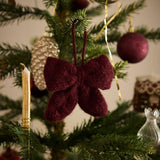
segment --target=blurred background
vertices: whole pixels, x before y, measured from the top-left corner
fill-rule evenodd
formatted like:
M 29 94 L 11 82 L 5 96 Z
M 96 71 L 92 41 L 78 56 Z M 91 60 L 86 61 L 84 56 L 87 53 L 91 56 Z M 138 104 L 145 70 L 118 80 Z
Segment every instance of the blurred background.
M 136 77 L 147 75 L 155 75 L 159 77 L 160 73 L 160 52 L 159 54 L 160 49 L 160 45 L 158 42 L 154 43 L 149 41 L 149 52 L 146 58 L 142 61 L 138 63 L 133 64 L 129 64 L 129 68 L 127 69 L 128 75 L 125 80 L 119 80 L 120 88 L 122 96 L 122 100 L 132 100 L 134 91 L 134 87 L 136 79 Z M 46 25 L 46 21 L 32 20 L 28 20 L 19 24 L 15 23 L 0 28 L 0 42 L 8 42 L 12 45 L 17 44 L 15 43 L 27 45 L 31 47 L 31 40 L 36 37 L 40 37 L 44 32 Z M 158 28 L 160 25 L 160 21 L 158 17 L 160 14 L 159 5 L 160 7 L 160 0 L 149 1 L 151 0 L 146 0 L 146 7 L 141 10 L 133 15 L 133 27 L 139 26 L 143 26 L 148 25 L 149 29 L 154 28 Z M 72 131 L 73 127 L 81 124 L 84 119 L 89 119 L 90 117 L 80 109 L 78 105 L 77 105 L 75 110 L 65 120 L 66 124 L 65 131 L 68 132 Z M 0 79 L 0 93 L 8 96 L 13 99 L 20 99 L 22 96 L 22 92 L 21 88 L 18 88 L 13 85 L 13 79 L 7 79 L 4 81 Z M 117 107 L 116 103 L 118 102 L 118 95 L 115 81 L 113 81 L 111 89 L 102 92 L 105 98 L 108 105 L 108 109 L 111 111 Z M 28 1 L 24 0 L 16 0 L 17 3 L 29 6 L 44 8 L 43 3 L 38 0 L 32 0 Z M 35 127 L 32 128 L 37 129 L 42 131 L 40 132 L 45 132 L 39 121 L 33 121 L 31 125 Z M 109 10 L 109 14 L 114 13 L 117 9 L 117 5 L 115 2 Z M 129 26 L 127 22 L 126 24 L 121 27 L 124 33 L 126 33 Z M 127 5 L 127 4 L 132 2 L 134 0 L 121 0 L 123 6 Z M 97 17 L 92 20 L 92 23 L 96 23 L 105 17 Z M 115 62 L 119 60 L 117 56 L 113 58 Z M 110 46 L 112 47 L 116 47 L 116 43 Z

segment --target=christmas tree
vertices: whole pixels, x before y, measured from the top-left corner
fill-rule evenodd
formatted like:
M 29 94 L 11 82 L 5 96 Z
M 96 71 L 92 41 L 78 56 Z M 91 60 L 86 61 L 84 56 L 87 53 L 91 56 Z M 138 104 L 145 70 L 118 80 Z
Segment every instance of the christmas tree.
M 0 143 L 5 151 L 0 157 L 0 159 L 24 159 L 43 160 L 47 159 L 58 160 L 96 160 L 100 159 L 104 160 L 133 159 L 158 159 L 160 154 L 158 149 L 153 147 L 149 141 L 142 141 L 137 138 L 137 133 L 145 121 L 145 117 L 132 110 L 132 101 L 124 101 L 117 104 L 116 109 L 111 112 L 107 111 L 107 106 L 98 88 L 103 89 L 109 89 L 113 78 L 118 79 L 123 79 L 127 76 L 126 69 L 128 65 L 127 61 L 131 63 L 135 63 L 140 61 L 145 58 L 148 50 L 148 44 L 146 39 L 155 41 L 160 39 L 160 33 L 159 28 L 152 29 L 142 26 L 135 27 L 134 33 L 131 16 L 146 5 L 145 0 L 132 1 L 129 5 L 123 6 L 116 0 L 80 0 L 41 0 L 46 9 L 41 9 L 37 7 L 22 6 L 13 0 L 4 0 L 0 2 L 0 26 L 10 25 L 14 22 L 21 22 L 30 19 L 35 19 L 44 21 L 46 25 L 43 36 L 33 39 L 32 47 L 20 44 L 12 45 L 8 43 L 0 43 L 0 74 L 2 81 L 9 77 L 15 78 L 13 85 L 24 88 L 25 84 L 21 73 L 24 67 L 31 70 L 31 77 L 30 81 L 31 89 L 31 120 L 38 119 L 46 128 L 45 134 L 31 129 L 29 122 L 27 127 L 21 122 L 22 108 L 22 100 L 14 100 L 0 93 L 0 111 L 5 111 L 0 117 Z M 72 112 L 77 102 L 85 112 L 95 117 L 83 122 L 80 126 L 75 127 L 73 131 L 68 133 L 64 132 L 65 122 L 62 120 Z M 134 47 L 136 42 L 140 47 L 134 52 L 139 54 L 134 57 L 124 54 L 127 47 L 123 47 L 129 40 L 133 43 L 128 44 L 129 48 Z M 129 32 L 125 44 L 123 44 L 125 40 L 123 34 L 122 25 L 130 20 Z M 103 14 L 106 20 L 106 26 L 103 20 L 97 24 L 91 25 L 91 19 Z M 108 13 L 110 7 L 118 3 L 118 10 L 112 15 Z M 113 63 L 112 54 L 116 56 L 119 55 L 124 61 Z M 118 81 L 117 88 L 120 100 L 121 98 Z M 112 49 L 110 45 L 118 43 L 117 50 L 115 44 Z M 132 42 L 132 35 L 136 37 Z M 11 149 L 15 145 L 16 151 Z M 57 106 L 63 107 L 58 110 Z M 54 74 L 56 78 L 51 78 Z M 97 109 L 98 106 L 102 107 Z

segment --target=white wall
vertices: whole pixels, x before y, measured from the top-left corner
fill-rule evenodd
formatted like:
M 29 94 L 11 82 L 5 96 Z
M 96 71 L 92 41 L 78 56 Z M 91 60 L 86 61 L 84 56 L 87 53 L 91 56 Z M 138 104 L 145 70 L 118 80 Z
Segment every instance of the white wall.
M 149 51 L 148 55 L 142 62 L 135 64 L 129 64 L 130 68 L 128 70 L 128 76 L 126 80 L 119 80 L 120 86 L 121 91 L 123 100 L 131 100 L 133 96 L 134 84 L 137 76 L 153 74 L 160 74 L 160 69 L 159 71 L 160 63 L 159 64 L 160 55 L 159 53 L 160 49 L 159 42 L 155 43 L 149 41 Z M 37 20 L 38 21 L 32 20 L 28 20 L 18 24 L 13 24 L 0 28 L 0 42 L 8 42 L 11 44 L 16 44 L 14 43 L 30 45 L 30 40 L 36 36 L 41 36 L 47 23 Z M 134 14 L 133 23 L 134 26 L 142 25 L 146 25 L 150 28 L 155 28 L 160 26 L 160 22 L 159 18 L 160 12 L 159 8 L 160 4 L 159 0 L 150 1 L 152 0 L 147 0 L 146 7 L 142 10 L 137 13 L 139 14 Z M 66 131 L 71 131 L 76 124 L 81 124 L 82 121 L 90 117 L 86 114 L 77 106 L 73 113 L 66 118 Z M 8 79 L 0 82 L 0 87 L 4 87 L 0 89 L 0 93 L 7 95 L 11 98 L 14 99 L 20 98 L 22 94 L 21 89 L 13 87 L 12 79 Z M 118 96 L 115 81 L 114 81 L 110 90 L 102 91 L 105 97 L 109 107 L 109 110 L 113 110 L 116 106 L 116 102 L 118 101 Z M 26 5 L 30 5 L 35 7 L 37 6 L 43 8 L 42 4 L 37 1 L 25 1 L 19 0 L 19 2 Z M 121 0 L 122 4 L 124 5 L 128 3 L 133 2 L 133 0 Z M 117 10 L 117 5 L 113 4 L 112 12 Z M 119 60 L 119 58 L 115 57 L 114 58 L 115 61 Z M 129 27 L 126 23 L 126 29 Z M 34 128 L 38 127 L 36 126 L 33 125 L 33 129 Z

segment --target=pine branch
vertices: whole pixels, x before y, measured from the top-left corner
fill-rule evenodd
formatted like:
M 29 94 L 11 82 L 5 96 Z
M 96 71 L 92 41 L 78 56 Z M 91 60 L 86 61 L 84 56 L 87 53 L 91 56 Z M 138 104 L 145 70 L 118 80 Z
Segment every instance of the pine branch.
M 88 47 L 86 51 L 85 60 L 85 62 L 88 62 L 90 59 L 95 58 L 101 55 L 101 54 L 105 54 L 108 55 L 108 50 L 107 49 L 103 49 L 102 47 L 98 45 L 94 45 L 94 46 L 90 48 Z
M 145 0 L 140 0 L 137 2 L 135 2 L 129 5 L 122 10 L 116 17 L 108 26 L 108 28 L 112 28 L 110 29 L 114 28 L 114 29 L 119 27 L 121 24 L 125 22 L 131 13 L 134 13 L 143 7 L 144 5 Z M 93 26 L 95 27 L 91 28 L 91 33 L 94 34 L 99 32 L 104 25 L 104 24 L 103 20 L 102 22 L 100 22 L 98 26 Z M 107 18 L 110 19 L 110 18 L 111 17 Z
M 12 23 L 16 20 L 18 22 L 28 19 L 43 19 L 45 14 L 45 11 L 43 10 L 37 9 L 39 8 L 25 7 L 17 4 L 13 5 L 9 3 L 2 1 L 1 3 L 0 1 L 0 26 L 3 26 L 9 24 L 7 23 Z
M 108 135 L 114 133 L 118 135 L 125 135 L 132 136 L 137 134 L 137 132 L 139 129 L 144 123 L 144 117 L 139 116 L 136 112 L 130 111 L 132 112 L 126 112 L 131 106 L 132 103 L 128 102 L 123 102 L 125 103 L 119 104 L 119 107 L 115 110 L 107 115 L 106 117 L 102 118 L 94 119 L 94 121 L 89 121 L 88 123 L 84 123 L 84 125 L 80 127 L 77 127 L 72 133 L 68 135 L 68 138 L 66 142 L 68 147 L 72 147 L 79 144 L 81 142 L 91 138 L 92 137 L 97 134 L 100 135 Z M 140 123 L 135 123 L 135 121 L 137 121 Z
M 160 28 L 153 29 L 149 29 L 146 27 L 138 26 L 140 27 L 136 27 L 135 30 L 135 32 L 137 32 L 141 34 L 146 38 L 150 40 L 157 41 L 155 40 L 160 40 Z M 113 43 L 119 42 L 117 41 L 122 37 L 122 33 L 119 31 L 115 30 L 111 31 L 113 30 L 109 30 L 108 33 L 108 42 Z M 103 33 L 100 38 L 96 41 L 97 44 L 102 45 L 106 45 L 105 41 L 105 37 Z
M 56 1 L 57 0 L 43 0 L 44 4 L 45 4 L 46 8 L 48 8 L 52 6 L 54 6 L 54 5 Z
M 84 159 L 101 160 L 114 160 L 129 159 L 133 158 L 132 159 L 136 160 L 135 156 L 141 158 L 145 158 L 145 160 L 150 160 L 149 153 L 153 153 L 155 151 L 151 148 L 153 147 L 147 142 L 145 142 L 145 143 L 138 140 L 137 137 L 133 136 L 125 136 L 115 135 L 111 134 L 113 135 L 109 135 L 102 137 L 101 137 L 97 135 L 97 139 L 95 136 L 92 140 L 85 142 L 87 141 L 84 141 L 79 145 L 81 150 L 79 154 L 80 159 Z
M 107 34 L 108 41 L 109 43 L 113 43 L 118 42 L 119 39 L 121 38 L 122 34 L 120 31 L 114 30 L 108 30 L 108 36 Z M 100 39 L 97 39 L 96 43 L 100 45 L 106 45 L 105 39 L 105 35 L 103 34 L 98 38 Z
M 106 0 L 93 0 L 96 2 L 104 4 L 106 1 Z M 112 2 L 111 0 L 107 0 L 108 5 L 109 4 L 113 3 Z M 115 1 L 116 1 L 117 0 L 115 0 Z
M 101 15 L 104 9 L 104 5 L 98 5 L 98 6 L 91 8 L 86 11 L 86 15 L 90 17 L 93 16 L 91 17 L 96 16 L 97 16 Z
M 11 44 L 6 43 L 2 43 L 0 46 L 0 56 L 4 56 L 10 54 L 12 54 L 18 52 L 22 52 L 24 54 L 28 53 L 29 52 L 30 52 L 29 48 L 27 46 L 23 45 L 22 46 L 22 47 L 17 44 L 14 46 L 9 45 Z
M 10 120 L 16 117 L 17 117 L 17 115 L 21 114 L 22 110 L 22 101 L 20 100 L 15 100 L 17 101 L 9 99 L 7 96 L 1 95 L 0 96 L 0 102 L 1 100 L 0 106 L 0 110 L 8 110 L 8 112 L 1 116 L 0 115 L 0 119 L 5 121 Z
M 12 76 L 14 76 L 16 72 L 17 75 L 20 71 L 21 73 L 21 68 L 20 63 L 24 63 L 27 67 L 30 65 L 31 56 L 31 52 L 27 46 L 24 46 L 20 47 L 19 45 L 13 46 L 12 46 L 8 44 L 4 43 L 0 45 L 0 66 L 1 78 L 3 79 L 7 77 L 7 75 Z
M 68 135 L 68 138 L 66 142 L 67 144 L 67 146 L 71 147 L 86 139 L 90 139 L 92 136 L 97 134 L 104 135 L 108 134 L 108 131 L 110 134 L 110 130 L 112 134 L 113 132 L 113 131 L 116 127 L 115 128 L 116 122 L 118 122 L 122 115 L 124 115 L 127 109 L 128 110 L 130 108 L 131 104 L 129 102 L 125 102 L 120 105 L 119 106 L 116 110 L 106 116 L 107 117 L 101 118 L 95 118 L 94 121 L 89 120 L 86 124 L 85 120 L 84 122 L 80 127 L 76 127 L 73 132 Z M 119 114 L 120 113 L 122 114 Z
M 135 30 L 135 32 L 141 33 L 144 37 L 150 40 L 157 41 L 155 40 L 160 40 L 160 28 L 154 29 L 147 29 L 147 27 L 137 27 Z
M 18 109 L 22 107 L 21 106 L 22 102 L 19 100 L 15 100 L 17 101 L 9 99 L 7 96 L 1 95 L 0 96 L 0 103 L 1 101 L 0 106 L 0 110 L 14 109 Z
M 76 40 L 77 46 L 79 46 L 80 50 L 81 51 L 83 43 L 84 30 L 86 29 L 88 23 L 87 22 L 86 12 L 83 10 L 82 12 L 81 10 L 76 12 L 64 23 L 62 23 L 58 16 L 52 17 L 48 12 L 46 15 L 46 20 L 50 29 L 50 33 L 51 31 L 54 35 L 54 37 L 59 46 L 60 52 L 60 56 L 59 54 L 60 59 L 63 59 L 72 63 L 73 61 L 73 55 L 72 42 L 71 27 L 72 23 L 76 18 L 77 20 L 77 22 L 75 26 Z M 89 35 L 88 37 L 88 43 L 89 41 Z M 76 51 L 79 52 L 79 50 Z
M 34 107 L 33 108 L 31 111 L 32 119 L 38 119 L 44 123 L 46 122 L 44 118 L 45 109 L 46 109 L 48 102 L 49 96 L 51 95 L 46 95 L 48 96 L 44 96 L 40 98 L 36 98 L 32 97 L 31 101 Z
M 127 69 L 128 67 L 128 62 L 126 61 L 120 61 L 118 62 L 114 65 L 114 71 L 117 75 L 117 77 L 123 79 L 127 76 L 127 72 L 121 72 Z
M 82 126 L 74 128 L 73 132 L 68 135 L 68 139 L 66 141 L 66 146 L 70 147 L 69 148 L 74 146 L 84 140 L 88 138 L 90 138 L 92 132 L 93 135 L 94 133 L 92 131 L 91 126 L 92 122 L 91 118 L 88 122 L 84 121 L 81 125 Z
M 0 130 L 0 135 L 1 139 L 0 140 L 0 144 L 4 143 L 11 144 L 9 143 L 14 143 L 20 145 L 21 147 L 21 154 L 25 160 L 26 160 L 25 157 L 27 157 L 27 151 L 28 145 L 27 147 L 28 141 L 28 132 L 24 131 L 20 124 L 16 122 L 6 121 L 1 121 L 3 122 L 1 127 Z M 41 144 L 39 139 L 40 135 L 40 133 L 34 133 L 31 129 L 30 133 L 30 137 L 31 143 L 32 141 L 30 148 L 31 146 L 31 157 L 32 157 L 36 156 L 34 154 L 38 155 L 38 153 L 40 154 L 45 152 L 46 148 Z

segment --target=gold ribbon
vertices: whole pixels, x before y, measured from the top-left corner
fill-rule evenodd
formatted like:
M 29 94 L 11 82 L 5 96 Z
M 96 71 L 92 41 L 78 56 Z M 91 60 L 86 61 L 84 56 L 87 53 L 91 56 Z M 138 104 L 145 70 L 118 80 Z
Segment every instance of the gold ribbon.
M 132 22 L 132 15 L 130 15 L 129 26 L 128 32 L 134 32 L 134 28 Z
M 58 0 L 57 0 L 52 12 L 52 16 L 56 15 L 55 14 L 56 8 L 57 8 Z
M 118 1 L 119 8 L 118 9 L 116 12 L 107 22 L 102 28 L 98 34 L 95 39 L 95 41 L 99 38 L 105 28 L 111 23 L 121 10 L 122 6 L 120 2 Z M 108 14 L 107 0 L 106 0 L 105 5 L 105 20 L 107 18 Z
M 109 46 L 107 35 L 107 27 L 108 23 L 106 23 L 106 20 L 108 15 L 108 11 L 107 0 L 106 0 L 105 7 L 105 17 L 104 21 L 105 31 L 105 39 L 107 46 L 108 52 L 109 50 L 109 55 L 111 63 L 113 67 L 113 70 L 115 68 L 112 54 L 110 49 Z M 115 71 L 114 75 L 116 82 L 117 89 L 119 97 L 119 98 L 120 103 L 122 99 L 121 95 L 120 88 L 117 75 Z M 119 12 L 115 12 L 117 13 L 115 14 L 111 17 L 112 19 L 113 20 L 116 16 Z M 119 11 L 121 7 L 121 3 L 119 6 L 120 6 L 118 10 Z M 110 21 L 111 23 L 111 18 L 108 22 Z M 113 17 L 114 15 L 114 18 Z

